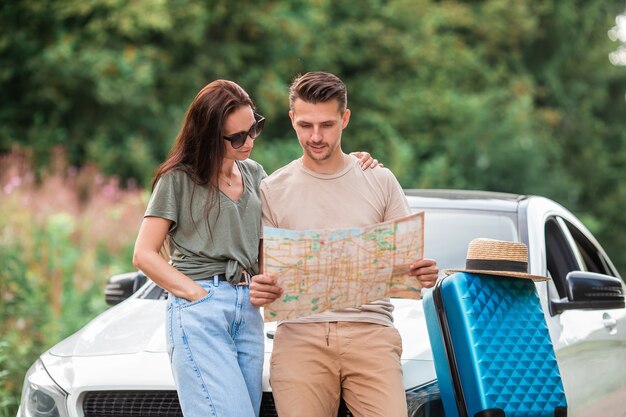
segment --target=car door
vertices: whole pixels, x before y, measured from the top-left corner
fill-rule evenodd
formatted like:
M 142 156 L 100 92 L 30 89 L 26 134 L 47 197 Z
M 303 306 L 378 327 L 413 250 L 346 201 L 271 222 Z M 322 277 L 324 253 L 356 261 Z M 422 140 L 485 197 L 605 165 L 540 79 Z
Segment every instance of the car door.
M 626 417 L 626 310 L 622 308 L 609 310 L 593 310 L 569 309 L 553 315 L 559 328 L 559 340 L 554 342 L 557 346 L 557 356 L 570 411 L 569 415 L 573 417 Z M 553 300 L 562 302 L 567 301 L 566 278 L 569 272 L 579 270 L 619 277 L 608 257 L 591 236 L 589 232 L 560 216 L 552 216 L 546 220 L 545 230 L 546 257 L 548 273 L 552 278 L 548 290 L 549 297 Z

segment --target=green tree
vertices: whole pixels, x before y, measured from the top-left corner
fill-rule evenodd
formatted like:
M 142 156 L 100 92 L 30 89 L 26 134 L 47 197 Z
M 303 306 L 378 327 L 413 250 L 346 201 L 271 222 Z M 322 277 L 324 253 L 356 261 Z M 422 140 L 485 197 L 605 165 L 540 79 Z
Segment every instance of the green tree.
M 0 150 L 7 151 L 15 142 L 31 146 L 43 165 L 47 162 L 48 149 L 57 144 L 65 145 L 72 164 L 82 165 L 87 161 L 96 161 L 109 173 L 146 182 L 155 166 L 163 157 L 176 131 L 186 103 L 203 83 L 212 62 L 198 62 L 211 20 L 220 19 L 219 11 L 214 12 L 200 2 L 170 1 L 136 1 L 98 0 L 91 2 L 70 0 L 7 2 L 3 4 L 0 20 L 3 30 L 0 52 L 3 68 L 0 78 L 0 88 L 3 105 L 0 109 Z
M 0 39 L 0 153 L 18 144 L 33 148 L 43 167 L 52 144 L 64 144 L 72 165 L 95 161 L 106 172 L 147 185 L 155 166 L 165 157 L 192 96 L 209 81 L 221 77 L 235 80 L 248 90 L 269 121 L 253 156 L 270 172 L 300 154 L 287 117 L 287 86 L 297 73 L 313 70 L 330 70 L 343 78 L 348 85 L 353 118 L 343 137 L 345 150 L 368 150 L 394 170 L 404 187 L 455 187 L 542 194 L 552 197 L 583 216 L 625 270 L 626 262 L 616 256 L 626 252 L 626 240 L 617 234 L 626 221 L 620 210 L 626 191 L 624 170 L 626 122 L 623 117 L 626 67 L 613 67 L 607 57 L 616 47 L 606 34 L 624 6 L 602 0 L 483 0 L 366 0 L 351 3 L 326 0 L 211 0 L 140 0 L 132 1 L 25 0 L 0 5 L 0 24 L 4 29 Z

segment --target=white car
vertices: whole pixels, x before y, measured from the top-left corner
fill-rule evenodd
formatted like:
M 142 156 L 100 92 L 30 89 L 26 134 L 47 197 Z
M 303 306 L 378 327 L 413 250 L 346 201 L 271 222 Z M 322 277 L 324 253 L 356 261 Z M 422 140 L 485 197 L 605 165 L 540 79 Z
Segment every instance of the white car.
M 624 306 L 624 282 L 600 245 L 576 217 L 555 202 L 542 197 L 496 193 L 441 190 L 406 190 L 412 209 L 425 211 L 425 256 L 436 259 L 441 269 L 463 267 L 468 243 L 476 236 L 523 242 L 529 246 L 529 272 L 538 275 L 550 275 L 552 280 L 536 284 L 556 351 L 571 417 L 626 417 L 626 310 Z M 79 331 L 42 354 L 26 375 L 18 417 L 154 417 L 181 416 L 165 346 L 165 292 L 148 280 L 139 272 L 112 277 L 107 288 L 107 301 L 115 305 L 94 319 Z M 410 416 L 443 416 L 442 408 L 421 301 L 395 299 L 394 319 L 403 339 L 403 371 Z M 268 376 L 273 332 L 277 323 L 266 323 L 266 359 L 263 402 L 261 416 L 276 416 Z M 337 415 L 350 415 L 342 404 Z

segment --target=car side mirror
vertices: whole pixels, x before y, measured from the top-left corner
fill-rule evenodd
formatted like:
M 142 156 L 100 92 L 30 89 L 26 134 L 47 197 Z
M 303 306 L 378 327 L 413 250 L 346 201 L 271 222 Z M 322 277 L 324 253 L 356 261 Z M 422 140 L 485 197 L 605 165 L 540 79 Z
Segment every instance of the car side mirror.
M 567 298 L 551 301 L 552 310 L 556 314 L 566 310 L 578 309 L 593 310 L 616 309 L 625 307 L 625 298 L 621 280 L 618 278 L 596 273 L 581 271 L 570 271 L 566 277 L 567 291 Z
M 146 275 L 140 271 L 135 272 L 119 274 L 111 276 L 107 281 L 105 289 L 105 300 L 108 305 L 115 305 L 127 299 L 141 287 L 144 285 L 147 280 Z

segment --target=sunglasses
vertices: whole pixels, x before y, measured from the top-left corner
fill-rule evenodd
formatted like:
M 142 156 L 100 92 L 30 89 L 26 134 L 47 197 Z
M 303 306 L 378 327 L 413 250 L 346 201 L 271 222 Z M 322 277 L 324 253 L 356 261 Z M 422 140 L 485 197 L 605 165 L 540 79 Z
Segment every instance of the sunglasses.
M 255 122 L 247 132 L 240 132 L 227 136 L 223 136 L 224 139 L 230 141 L 233 148 L 237 149 L 243 146 L 249 135 L 252 139 L 256 139 L 261 132 L 263 128 L 265 122 L 265 118 L 256 112 L 254 115 Z

